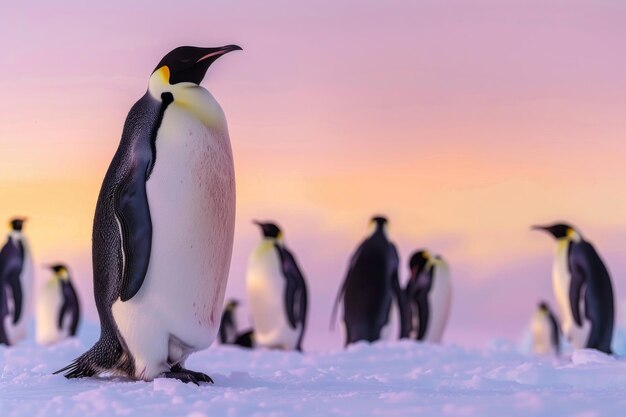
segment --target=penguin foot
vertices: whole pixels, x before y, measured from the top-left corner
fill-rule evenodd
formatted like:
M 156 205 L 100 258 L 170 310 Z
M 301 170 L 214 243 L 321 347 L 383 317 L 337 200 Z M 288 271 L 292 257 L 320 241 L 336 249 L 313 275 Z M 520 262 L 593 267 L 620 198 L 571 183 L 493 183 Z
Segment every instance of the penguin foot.
M 170 371 L 163 374 L 165 378 L 172 378 L 180 380 L 184 383 L 188 383 L 190 382 L 200 386 L 199 382 L 204 382 L 208 383 L 213 384 L 214 382 L 211 377 L 201 372 L 197 372 L 193 371 L 183 368 L 180 364 L 175 364 L 177 365 L 172 366 Z

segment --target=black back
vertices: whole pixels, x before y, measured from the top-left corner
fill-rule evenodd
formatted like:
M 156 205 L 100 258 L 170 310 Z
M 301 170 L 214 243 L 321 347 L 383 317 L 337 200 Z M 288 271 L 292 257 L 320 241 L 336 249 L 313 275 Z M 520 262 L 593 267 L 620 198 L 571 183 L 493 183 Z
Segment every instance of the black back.
M 345 279 L 337 298 L 335 307 L 343 295 L 344 305 L 344 319 L 346 326 L 346 345 L 362 340 L 373 342 L 380 338 L 382 329 L 388 322 L 393 295 L 397 298 L 401 316 L 401 337 L 408 336 L 408 313 L 404 295 L 400 288 L 398 277 L 398 268 L 399 260 L 395 246 L 388 241 L 380 225 L 375 232 L 360 245 L 353 256 Z
M 63 302 L 62 306 L 59 312 L 58 321 L 57 325 L 59 329 L 62 329 L 63 324 L 66 314 L 72 318 L 69 326 L 69 336 L 75 336 L 77 331 L 78 325 L 80 318 L 80 309 L 78 297 L 73 285 L 69 279 L 67 280 L 61 280 L 61 290 Z
M 101 337 L 92 348 L 71 364 L 57 372 L 69 371 L 64 375 L 69 378 L 91 376 L 101 371 L 114 368 L 129 375 L 134 375 L 134 363 L 120 336 L 111 311 L 112 304 L 119 298 L 123 301 L 132 298 L 140 288 L 148 268 L 152 238 L 152 226 L 146 192 L 146 184 L 157 157 L 155 143 L 157 131 L 166 108 L 171 102 L 171 97 L 165 97 L 161 103 L 147 92 L 130 110 L 125 123 L 120 144 L 105 176 L 98 199 L 94 219 L 92 242 L 92 255 L 94 279 L 94 294 L 101 325 Z
M 219 332 L 220 342 L 223 344 L 234 344 L 236 340 L 237 336 L 237 329 L 235 321 L 233 309 L 225 308 L 222 314 L 220 323 Z
M 427 266 L 423 265 L 419 268 L 415 268 L 413 271 L 405 290 L 412 317 L 411 324 L 413 328 L 413 323 L 417 321 L 417 329 L 411 329 L 416 331 L 416 340 L 423 340 L 429 323 L 430 311 L 430 306 L 428 300 L 428 295 L 432 287 L 435 268 L 433 265 Z
M 575 323 L 580 326 L 582 325 L 582 316 L 579 308 L 580 300 L 584 293 L 584 315 L 592 324 L 590 333 L 587 343 L 587 347 L 596 349 L 606 353 L 611 353 L 611 345 L 614 323 L 614 295 L 610 276 L 602 260 L 592 245 L 584 239 L 579 242 L 571 242 L 569 246 L 569 270 L 571 275 L 570 292 L 570 306 Z
M 17 324 L 21 317 L 23 304 L 22 283 L 21 285 L 20 276 L 22 272 L 24 260 L 24 248 L 21 242 L 9 238 L 3 247 L 0 251 L 0 286 L 3 286 L 0 290 L 0 319 L 3 319 L 9 313 L 8 304 L 8 294 L 7 289 L 10 289 L 12 296 L 14 308 L 12 323 Z M 6 329 L 3 328 L 0 332 L 0 344 L 9 344 L 10 342 L 6 334 Z M 4 320 L 0 320 L 0 327 L 4 327 Z
M 294 330 L 297 325 L 301 325 L 302 329 L 297 342 L 296 349 L 302 351 L 302 342 L 306 325 L 308 302 L 308 295 L 305 280 L 292 253 L 281 243 L 275 243 L 274 247 L 278 253 L 282 269 L 282 274 L 286 281 L 284 301 L 285 312 L 290 325 Z

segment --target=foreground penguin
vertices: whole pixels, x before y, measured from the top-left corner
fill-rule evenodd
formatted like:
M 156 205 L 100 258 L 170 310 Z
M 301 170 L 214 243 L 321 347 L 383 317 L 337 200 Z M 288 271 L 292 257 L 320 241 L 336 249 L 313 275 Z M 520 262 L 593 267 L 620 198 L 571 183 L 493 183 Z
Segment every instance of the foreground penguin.
M 400 314 L 400 337 L 408 337 L 410 328 L 410 319 L 407 305 L 404 294 L 400 287 L 398 275 L 399 259 L 395 245 L 388 240 L 386 229 L 387 219 L 381 216 L 372 218 L 371 223 L 374 229 L 371 235 L 361 243 L 352 257 L 346 277 L 336 298 L 331 317 L 331 326 L 335 321 L 338 304 L 343 300 L 344 312 L 343 317 L 346 333 L 346 345 L 362 340 L 372 342 L 388 336 L 390 325 L 392 301 L 395 296 Z
M 537 355 L 546 355 L 550 354 L 557 355 L 560 353 L 560 333 L 556 318 L 550 309 L 547 303 L 541 302 L 533 317 L 531 324 L 531 331 L 533 350 Z
M 232 251 L 235 210 L 235 186 L 233 160 L 227 126 L 222 109 L 210 93 L 199 85 L 210 65 L 223 55 L 242 48 L 230 45 L 216 48 L 179 47 L 167 54 L 152 72 L 147 92 L 131 109 L 127 117 L 119 147 L 105 177 L 97 203 L 93 231 L 94 292 L 101 324 L 101 335 L 95 345 L 71 364 L 57 372 L 65 371 L 68 378 L 93 376 L 105 373 L 149 381 L 160 376 L 179 379 L 185 382 L 212 382 L 206 374 L 185 369 L 184 364 L 190 353 L 210 347 L 218 330 Z
M 219 331 L 220 343 L 226 345 L 237 345 L 242 347 L 251 348 L 254 346 L 253 335 L 253 331 L 249 330 L 240 334 L 237 327 L 236 310 L 239 304 L 237 300 L 230 300 L 226 305 L 222 314 Z
M 36 341 L 40 344 L 49 344 L 57 342 L 69 336 L 75 336 L 76 334 L 80 317 L 80 308 L 77 294 L 72 283 L 67 267 L 62 264 L 56 264 L 49 267 L 53 272 L 53 276 L 43 286 L 38 293 L 36 308 Z
M 26 338 L 27 334 L 27 323 L 31 315 L 31 310 L 33 283 L 33 266 L 28 242 L 22 231 L 26 218 L 13 218 L 9 224 L 10 230 L 7 241 L 0 251 L 0 344 L 13 345 Z
M 557 240 L 557 244 L 553 267 L 553 287 L 555 295 L 561 314 L 561 328 L 566 339 L 570 341 L 575 348 L 593 348 L 606 353 L 611 353 L 611 344 L 614 322 L 614 299 L 611 281 L 609 274 L 599 255 L 591 244 L 583 239 L 580 233 L 568 224 L 556 224 L 548 226 L 533 226 L 533 230 L 541 230 L 551 234 Z
M 439 256 L 431 256 L 427 250 L 421 250 L 414 253 L 409 262 L 411 274 L 405 290 L 411 312 L 411 321 L 412 327 L 411 336 L 417 340 L 432 343 L 440 343 L 448 320 L 451 305 L 452 291 L 448 264 Z
M 250 313 L 254 328 L 255 342 L 257 346 L 289 350 L 302 350 L 302 340 L 305 332 L 307 313 L 307 290 L 304 278 L 293 255 L 284 244 L 281 231 L 275 223 L 263 223 L 254 221 L 260 227 L 262 234 L 262 241 L 252 252 L 249 259 L 247 274 L 247 290 Z

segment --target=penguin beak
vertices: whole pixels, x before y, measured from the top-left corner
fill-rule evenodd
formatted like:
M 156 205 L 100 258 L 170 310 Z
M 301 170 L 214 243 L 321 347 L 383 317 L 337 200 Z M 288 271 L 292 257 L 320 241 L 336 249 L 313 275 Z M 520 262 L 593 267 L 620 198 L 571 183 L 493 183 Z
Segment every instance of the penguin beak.
M 260 227 L 263 227 L 263 223 L 257 220 L 252 220 L 252 223 Z
M 226 45 L 226 46 L 215 48 L 203 48 L 202 51 L 203 55 L 198 59 L 197 58 L 196 64 L 203 62 L 208 62 L 207 68 L 216 60 L 227 53 L 238 50 L 242 50 L 242 48 L 237 45 Z
M 530 229 L 533 231 L 539 230 L 540 231 L 549 231 L 548 227 L 544 226 L 536 225 L 532 225 Z

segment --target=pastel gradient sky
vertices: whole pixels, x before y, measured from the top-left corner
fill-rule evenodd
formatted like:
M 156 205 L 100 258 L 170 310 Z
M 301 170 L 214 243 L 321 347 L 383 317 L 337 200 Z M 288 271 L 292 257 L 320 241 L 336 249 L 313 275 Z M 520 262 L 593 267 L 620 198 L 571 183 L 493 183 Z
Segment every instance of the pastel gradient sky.
M 370 215 L 384 212 L 391 220 L 391 236 L 401 249 L 403 280 L 407 274 L 406 261 L 412 250 L 424 246 L 442 254 L 451 264 L 456 294 L 446 341 L 478 346 L 495 337 L 519 338 L 540 298 L 552 299 L 550 278 L 553 243 L 548 237 L 529 232 L 528 225 L 562 219 L 571 221 L 599 248 L 613 276 L 618 300 L 624 298 L 626 266 L 626 167 L 623 161 L 626 154 L 626 3 L 611 1 L 454 1 L 450 0 L 318 1 L 313 4 L 289 1 L 111 1 L 94 4 L 75 0 L 59 2 L 27 1 L 5 5 L 0 16 L 0 220 L 19 213 L 31 217 L 27 229 L 37 263 L 63 259 L 71 265 L 91 320 L 95 320 L 91 290 L 90 251 L 91 221 L 101 181 L 119 141 L 123 121 L 131 105 L 146 91 L 149 73 L 168 50 L 180 45 L 217 46 L 236 42 L 245 50 L 220 59 L 210 70 L 203 85 L 219 100 L 227 116 L 236 164 L 238 199 L 236 235 L 228 294 L 242 297 L 247 256 L 260 237 L 250 219 L 275 219 L 283 226 L 287 244 L 295 251 L 308 280 L 312 301 L 310 333 L 304 345 L 310 348 L 340 346 L 340 333 L 327 333 L 330 306 L 352 251 L 364 236 Z

